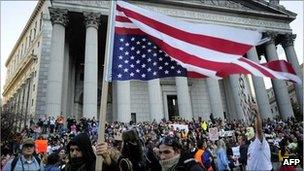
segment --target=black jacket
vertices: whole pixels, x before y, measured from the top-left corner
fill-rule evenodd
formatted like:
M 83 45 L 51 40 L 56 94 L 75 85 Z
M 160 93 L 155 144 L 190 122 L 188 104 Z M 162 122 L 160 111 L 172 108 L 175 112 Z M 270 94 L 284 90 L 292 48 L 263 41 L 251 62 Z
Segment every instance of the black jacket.
M 76 136 L 68 143 L 67 147 L 67 151 L 69 155 L 69 162 L 70 160 L 71 162 L 70 154 L 70 147 L 71 145 L 75 145 L 78 146 L 82 153 L 83 157 L 83 161 L 85 165 L 85 170 L 88 171 L 95 171 L 96 157 L 94 151 L 93 151 L 91 142 L 87 134 L 85 133 L 81 133 Z M 66 164 L 69 166 L 72 164 L 70 162 Z

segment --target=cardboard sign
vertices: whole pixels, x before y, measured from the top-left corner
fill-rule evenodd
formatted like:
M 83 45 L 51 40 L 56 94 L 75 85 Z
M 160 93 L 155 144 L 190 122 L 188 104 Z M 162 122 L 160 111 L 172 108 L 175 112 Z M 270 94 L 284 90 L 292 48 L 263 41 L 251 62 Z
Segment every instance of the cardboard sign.
M 36 151 L 38 153 L 46 153 L 47 152 L 48 140 L 37 140 L 35 141 Z
M 236 146 L 238 147 L 232 147 L 233 156 L 234 160 L 234 164 L 235 166 L 239 166 L 240 165 L 238 160 L 240 156 L 240 154 L 239 147 L 241 146 Z
M 212 142 L 213 141 L 219 140 L 219 135 L 218 128 L 216 127 L 212 127 L 214 128 L 209 128 L 209 138 Z
M 189 129 L 188 130 L 188 125 L 178 124 L 171 124 L 169 125 L 170 127 L 173 126 L 174 130 L 177 130 L 177 127 L 181 132 L 181 130 L 185 130 L 186 133 L 188 133 Z
M 228 131 L 221 130 L 219 133 L 220 137 L 230 137 L 234 134 L 234 130 Z

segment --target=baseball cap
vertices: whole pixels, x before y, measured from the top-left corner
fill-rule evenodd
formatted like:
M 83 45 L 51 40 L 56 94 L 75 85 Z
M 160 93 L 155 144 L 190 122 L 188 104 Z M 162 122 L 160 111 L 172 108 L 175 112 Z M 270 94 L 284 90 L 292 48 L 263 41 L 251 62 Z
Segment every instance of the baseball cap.
M 35 145 L 35 143 L 33 139 L 31 138 L 27 138 L 23 139 L 23 140 L 22 144 L 25 145 Z

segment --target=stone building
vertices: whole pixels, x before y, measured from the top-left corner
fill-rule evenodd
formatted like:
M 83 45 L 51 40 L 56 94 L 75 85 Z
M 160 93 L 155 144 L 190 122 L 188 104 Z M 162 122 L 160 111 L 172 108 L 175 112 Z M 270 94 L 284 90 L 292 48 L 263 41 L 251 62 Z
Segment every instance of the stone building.
M 267 95 L 269 100 L 271 112 L 273 116 L 279 116 L 280 114 L 278 108 L 279 110 L 275 97 L 275 93 L 273 88 L 269 88 L 268 90 L 267 88 Z M 286 84 L 290 101 L 293 106 L 294 104 L 293 108 L 298 106 L 294 105 L 297 104 L 299 105 L 296 94 L 295 84 L 291 82 L 286 82 Z M 303 62 L 301 65 L 301 70 L 303 73 Z
M 48 1 L 40 0 L 32 14 L 5 64 L 7 71 L 3 95 L 4 110 L 8 110 L 26 116 L 22 121 L 32 118 L 38 118 L 46 114 L 56 116 L 61 113 L 67 116 L 76 115 L 78 118 L 82 116 L 89 117 L 98 116 L 100 108 L 101 87 L 103 74 L 103 64 L 105 55 L 106 39 L 110 2 L 104 1 L 82 1 L 58 0 Z M 234 75 L 222 80 L 175 78 L 158 79 L 146 82 L 136 81 L 116 82 L 110 83 L 107 116 L 108 121 L 117 120 L 126 122 L 132 119 L 138 121 L 150 121 L 154 119 L 159 120 L 163 118 L 171 119 L 177 116 L 188 119 L 202 117 L 208 120 L 211 113 L 216 117 L 231 119 L 241 119 L 248 120 L 250 117 L 248 113 L 251 94 L 247 76 Z M 285 50 L 287 59 L 295 68 L 298 75 L 302 78 L 293 44 L 295 37 L 289 25 L 295 18 L 296 14 L 287 10 L 279 4 L 278 0 L 267 1 L 261 0 L 240 1 L 236 0 L 188 1 L 157 0 L 146 2 L 131 2 L 141 7 L 184 20 L 197 23 L 210 23 L 248 29 L 256 29 L 271 37 L 271 41 L 253 48 L 247 53 L 246 57 L 258 63 L 263 55 L 269 61 L 278 59 L 276 45 L 282 44 Z M 279 112 L 285 118 L 293 115 L 292 109 L 285 82 L 280 80 L 272 80 Z M 252 77 L 257 102 L 263 117 L 272 117 L 271 111 L 264 83 L 262 78 Z M 302 85 L 295 85 L 297 98 L 302 105 Z

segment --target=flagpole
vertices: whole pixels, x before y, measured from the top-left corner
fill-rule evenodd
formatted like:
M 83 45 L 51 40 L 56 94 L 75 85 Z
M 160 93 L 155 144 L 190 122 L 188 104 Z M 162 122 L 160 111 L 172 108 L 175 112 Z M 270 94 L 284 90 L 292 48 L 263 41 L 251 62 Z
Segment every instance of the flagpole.
M 106 43 L 106 48 L 104 62 L 103 74 L 102 91 L 101 98 L 99 123 L 98 134 L 98 138 L 97 143 L 100 143 L 105 141 L 105 124 L 106 120 L 108 89 L 108 83 L 110 79 L 111 73 L 111 62 L 113 51 L 114 32 L 115 14 L 116 1 L 111 1 L 110 8 L 110 12 L 108 18 L 107 34 Z M 98 171 L 102 170 L 102 167 L 103 159 L 101 156 L 97 156 L 95 170 Z

